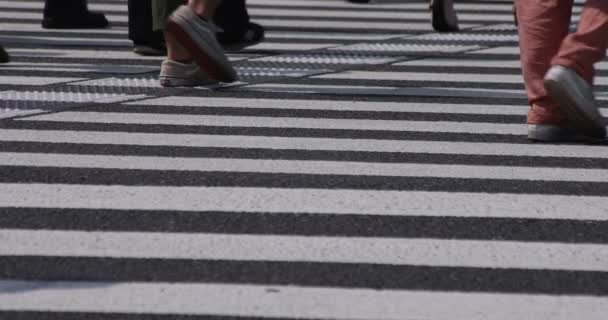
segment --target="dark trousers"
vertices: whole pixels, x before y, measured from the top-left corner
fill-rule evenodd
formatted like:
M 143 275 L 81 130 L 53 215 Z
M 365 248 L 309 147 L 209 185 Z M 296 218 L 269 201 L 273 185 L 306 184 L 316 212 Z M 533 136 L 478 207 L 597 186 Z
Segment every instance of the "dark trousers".
M 63 16 L 78 15 L 87 10 L 87 4 L 86 0 L 46 0 L 44 8 L 44 17 L 52 17 Z
M 128 0 L 129 31 L 129 39 L 133 41 L 137 45 L 146 45 L 154 47 L 158 47 L 164 41 L 163 38 L 162 32 L 153 30 L 152 0 Z
M 224 30 L 226 35 L 240 37 L 251 21 L 246 8 L 246 0 L 223 0 L 217 9 L 213 18 L 215 24 Z M 153 26 L 154 30 L 164 30 L 166 24 L 166 20 L 172 12 L 184 2 L 183 0 L 152 0 L 152 6 Z
M 246 7 L 246 0 L 224 0 L 217 9 L 213 18 L 215 24 L 224 30 L 224 34 L 228 37 L 240 37 L 251 21 Z

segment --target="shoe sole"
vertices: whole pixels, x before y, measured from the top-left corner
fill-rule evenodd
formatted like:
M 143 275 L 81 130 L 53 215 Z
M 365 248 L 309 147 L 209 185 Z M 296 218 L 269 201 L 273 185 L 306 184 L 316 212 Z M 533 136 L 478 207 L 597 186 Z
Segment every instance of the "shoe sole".
M 444 0 L 433 0 L 430 5 L 429 8 L 432 14 L 431 23 L 435 31 L 442 32 L 450 32 L 459 31 L 458 25 L 454 26 L 449 24 L 445 17 L 446 17 L 446 14 L 444 6 Z
M 532 141 L 537 142 L 551 143 L 566 142 L 595 142 L 592 138 L 582 135 L 573 130 L 566 127 L 543 125 L 538 125 L 528 124 L 528 133 L 527 138 Z
M 193 87 L 204 86 L 215 85 L 219 83 L 213 80 L 203 81 L 194 81 L 190 79 L 186 79 L 182 78 L 166 76 L 160 76 L 159 79 L 160 85 L 164 87 Z
M 207 73 L 209 77 L 215 80 L 223 82 L 233 82 L 237 80 L 236 75 L 229 62 L 223 61 L 224 59 L 214 57 L 209 53 L 210 49 L 198 44 L 190 34 L 190 32 L 197 34 L 208 41 L 215 41 L 213 40 L 207 39 L 207 36 L 200 34 L 193 30 L 187 30 L 186 26 L 190 23 L 187 19 L 193 19 L 193 17 L 185 17 L 178 14 L 171 17 L 170 18 L 167 24 L 167 31 L 175 37 L 177 41 L 189 51 L 193 57 L 194 61 Z
M 544 85 L 548 94 L 559 104 L 560 108 L 565 114 L 575 128 L 587 136 L 599 139 L 604 139 L 606 136 L 606 132 L 605 123 L 602 117 L 592 117 L 588 115 L 594 113 L 596 112 L 585 112 L 585 106 L 581 105 L 577 99 L 569 93 L 569 88 L 564 87 L 561 83 L 552 79 L 544 79 Z

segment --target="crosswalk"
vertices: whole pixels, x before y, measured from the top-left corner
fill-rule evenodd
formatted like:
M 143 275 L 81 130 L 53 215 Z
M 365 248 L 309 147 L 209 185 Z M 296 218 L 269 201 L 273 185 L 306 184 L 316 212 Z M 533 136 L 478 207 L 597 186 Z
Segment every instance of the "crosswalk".
M 534 144 L 525 140 L 527 107 L 518 61 L 517 35 L 509 1 L 472 1 L 457 4 L 462 33 L 434 34 L 428 21 L 427 1 L 378 1 L 369 5 L 353 5 L 340 0 L 248 0 L 252 18 L 267 27 L 267 42 L 230 55 L 242 79 L 235 84 L 193 88 L 160 88 L 157 79 L 161 58 L 134 56 L 127 38 L 125 1 L 119 0 L 90 0 L 91 8 L 106 12 L 114 27 L 106 30 L 45 30 L 40 27 L 42 0 L 0 0 L 0 40 L 14 60 L 0 67 L 0 319 L 122 319 L 133 320 L 198 319 L 429 319 L 436 320 L 605 319 L 608 311 L 608 150 L 604 144 Z M 598 63 L 596 87 L 603 114 L 608 116 L 608 62 Z M 580 0 L 573 10 L 580 13 Z

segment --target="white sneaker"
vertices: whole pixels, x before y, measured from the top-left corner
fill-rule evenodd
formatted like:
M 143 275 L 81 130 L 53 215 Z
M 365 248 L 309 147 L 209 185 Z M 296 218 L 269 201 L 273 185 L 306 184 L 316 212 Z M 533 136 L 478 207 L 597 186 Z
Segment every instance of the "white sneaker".
M 552 66 L 544 77 L 544 85 L 547 92 L 558 104 L 567 117 L 571 125 L 579 132 L 587 136 L 600 139 L 604 139 L 606 135 L 605 121 L 598 109 L 596 105 L 591 85 L 571 68 L 560 66 Z
M 194 63 L 187 64 L 169 60 L 165 60 L 162 64 L 159 78 L 161 86 L 166 87 L 191 87 L 208 85 L 217 83 L 217 81 L 211 79 Z
M 168 18 L 167 31 L 175 37 L 190 53 L 200 68 L 212 79 L 223 82 L 235 82 L 238 78 L 236 72 L 216 38 L 216 27 L 211 23 L 201 18 L 189 7 L 184 5 L 180 7 Z

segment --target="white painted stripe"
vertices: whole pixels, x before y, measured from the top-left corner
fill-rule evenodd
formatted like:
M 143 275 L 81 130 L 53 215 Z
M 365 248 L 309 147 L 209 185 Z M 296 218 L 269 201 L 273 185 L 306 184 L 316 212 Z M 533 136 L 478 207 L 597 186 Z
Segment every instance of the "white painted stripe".
M 15 35 L 19 35 L 20 32 L 35 32 L 46 33 L 57 32 L 57 29 L 46 29 L 41 27 L 40 21 L 35 22 L 27 23 L 14 23 L 0 22 L 0 30 L 15 30 Z M 83 32 L 90 33 L 98 34 L 101 36 L 109 34 L 123 34 L 126 36 L 128 32 L 127 28 L 113 26 L 112 28 L 104 29 L 62 29 L 60 33 L 74 33 L 78 34 Z M 25 3 L 35 3 L 33 2 L 22 2 Z
M 0 256 L 54 256 L 156 259 L 234 260 L 241 261 L 287 261 L 333 263 L 352 263 L 429 266 L 438 267 L 493 268 L 583 271 L 608 272 L 608 245 L 588 244 L 569 244 L 555 243 L 461 240 L 335 237 L 278 236 L 274 235 L 242 235 L 123 232 L 37 231 L 30 230 L 0 230 Z
M 265 61 L 274 62 L 291 63 L 314 64 L 386 64 L 400 60 L 400 57 L 390 57 L 377 55 L 375 56 L 361 56 L 351 55 L 333 54 L 321 53 L 317 54 L 313 53 L 299 53 L 297 54 L 287 54 L 270 56 L 251 60 L 252 61 Z
M 235 187 L 231 188 L 197 187 L 64 185 L 57 184 L 0 184 L 0 207 L 93 209 L 186 211 L 193 212 L 209 211 L 279 213 L 349 214 L 366 215 L 453 217 L 516 218 L 586 220 L 608 221 L 608 197 L 548 195 L 503 194 L 444 192 L 311 189 L 251 188 Z
M 46 110 L 38 109 L 13 109 L 15 108 L 8 109 L 4 109 L 4 103 L 0 103 L 0 119 L 4 119 L 13 117 L 22 116 L 40 113 L 45 111 Z
M 508 54 L 519 55 L 520 51 L 519 47 L 511 46 L 504 46 L 500 47 L 490 48 L 473 52 L 469 53 L 472 54 Z
M 0 8 L 7 9 L 44 9 L 44 2 L 15 1 L 2 0 L 0 3 Z M 107 11 L 121 11 L 126 12 L 128 7 L 124 4 L 106 4 L 92 3 L 88 5 L 92 10 Z
M 69 102 L 82 103 L 87 102 L 108 103 L 112 103 L 136 99 L 141 99 L 147 97 L 146 95 L 133 95 L 109 93 L 93 93 L 54 91 L 5 91 L 0 93 L 0 101 L 19 101 L 54 102 Z
M 424 319 L 443 320 L 461 319 L 474 320 L 509 320 L 532 319 L 569 320 L 575 319 L 604 320 L 608 311 L 608 305 L 606 297 L 555 295 L 542 295 L 390 290 L 285 286 L 190 283 L 186 284 L 172 283 L 52 282 L 0 281 L 0 290 L 5 293 L 0 301 L 0 310 L 59 312 L 119 313 L 234 316 L 249 318 L 260 317 L 287 319 L 294 318 L 352 320 L 376 319 L 381 320 Z
M 347 111 L 392 112 L 441 113 L 474 114 L 526 115 L 528 106 L 476 104 L 460 104 L 413 102 L 358 101 L 310 100 L 284 99 L 252 99 L 230 98 L 198 97 L 171 96 L 127 103 L 127 105 L 170 106 L 209 107 L 238 108 L 257 108 L 320 110 Z
M 341 1 L 315 0 L 291 0 L 287 1 L 281 0 L 255 0 L 248 3 L 250 7 L 254 8 L 261 5 L 284 7 L 320 7 L 350 9 L 356 8 L 383 9 L 389 10 L 402 9 L 412 9 L 426 11 L 428 10 L 428 4 L 420 2 L 415 3 L 398 1 L 398 2 L 379 1 L 369 4 L 352 4 Z M 484 2 L 483 4 L 478 4 L 456 3 L 455 7 L 460 10 L 485 11 L 500 11 L 511 12 L 512 6 L 511 4 Z
M 22 76 L 12 76 L 0 75 L 0 84 L 13 85 L 22 85 L 39 86 L 77 81 L 86 80 L 85 78 L 57 77 L 46 77 L 30 76 L 26 77 Z
M 28 12 L 9 10 L 2 10 L 0 13 L 0 18 L 7 19 L 12 19 L 33 20 L 42 20 L 42 12 Z M 121 22 L 125 23 L 128 22 L 128 18 L 126 15 L 118 14 L 106 14 L 106 18 L 110 21 L 115 22 Z
M 269 92 L 275 93 L 282 92 L 309 93 L 326 93 L 334 95 L 351 96 L 381 96 L 404 97 L 456 97 L 479 98 L 495 98 L 499 99 L 510 98 L 517 98 L 522 99 L 526 97 L 524 90 L 502 89 L 466 88 L 446 87 L 392 87 L 388 86 L 350 85 L 308 84 L 264 83 L 266 84 L 255 84 L 240 88 L 239 90 Z M 608 92 L 596 92 L 596 99 L 601 100 L 608 100 Z
M 51 167 L 68 168 L 96 168 L 138 170 L 158 170 L 212 172 L 243 172 L 330 175 L 410 177 L 453 178 L 476 179 L 491 179 L 549 181 L 590 182 L 608 182 L 608 170 L 594 169 L 580 169 L 529 167 L 419 164 L 324 161 L 282 160 L 202 158 L 146 157 L 66 154 L 26 153 L 0 153 L 0 165 L 13 166 Z
M 450 73 L 410 72 L 388 72 L 366 71 L 345 71 L 343 72 L 313 76 L 312 78 L 330 79 L 359 80 L 391 80 L 414 81 L 433 81 L 471 83 L 505 83 L 514 84 L 523 83 L 523 77 L 519 74 L 515 75 L 505 74 Z M 608 85 L 608 77 L 596 77 L 594 82 L 598 85 Z
M 407 31 L 429 31 L 433 29 L 429 22 L 371 22 L 367 21 L 363 22 L 359 21 L 320 20 L 296 19 L 282 20 L 284 19 L 262 19 L 256 18 L 255 21 L 268 28 L 279 27 L 308 28 L 323 28 L 344 30 L 347 29 L 371 29 Z M 470 28 L 478 26 L 477 24 L 460 23 L 460 28 Z
M 94 50 L 56 49 L 37 49 L 10 49 L 10 55 L 17 57 L 35 57 L 58 58 L 74 58 L 90 60 L 93 63 L 99 63 L 95 60 L 102 59 L 106 59 L 135 60 L 150 60 L 159 61 L 159 66 L 161 61 L 166 57 L 139 56 L 131 51 Z M 249 58 L 249 56 L 245 54 L 228 54 L 229 61 L 236 61 Z
M 464 52 L 473 50 L 477 50 L 481 48 L 479 45 L 466 45 L 444 44 L 423 44 L 401 43 L 361 43 L 331 49 L 338 51 L 363 52 L 385 53 L 388 52 L 397 53 L 420 52 L 425 52 L 434 53 L 438 52 L 451 53 Z
M 161 146 L 236 148 L 253 148 L 295 150 L 319 150 L 342 151 L 422 153 L 437 154 L 485 155 L 589 158 L 608 159 L 608 148 L 601 146 L 529 144 L 490 143 L 417 141 L 358 139 L 308 138 L 211 135 L 185 134 L 163 134 L 143 133 L 52 130 L 22 130 L 0 129 L 0 140 L 5 141 L 22 141 L 68 143 L 123 145 Z
M 268 31 L 265 35 L 267 39 L 313 39 L 336 40 L 343 40 L 376 41 L 409 36 L 406 34 L 378 34 L 370 33 L 372 34 L 362 33 L 341 33 L 337 32 L 327 33 L 322 32 L 292 31 L 288 32 L 274 31 Z
M 471 67 L 504 68 L 514 68 L 521 69 L 521 62 L 518 60 L 487 60 L 465 59 L 467 60 L 459 59 L 421 59 L 419 60 L 413 60 L 400 62 L 393 64 L 399 66 L 418 66 L 441 67 Z M 598 62 L 595 66 L 597 70 L 608 70 L 608 62 Z
M 142 113 L 79 112 L 66 112 L 29 117 L 19 121 L 45 121 L 118 124 L 160 124 L 164 125 L 246 127 L 261 128 L 288 128 L 350 130 L 385 130 L 409 132 L 439 132 L 462 133 L 516 135 L 525 133 L 526 125 L 520 124 L 477 123 L 438 121 L 372 120 L 346 119 L 340 119 L 271 117 L 229 116 L 197 115 L 156 114 Z
M 258 8 L 252 7 L 249 11 L 250 15 L 257 16 L 290 17 L 289 18 L 313 17 L 326 18 L 356 18 L 361 19 L 363 23 L 368 23 L 367 19 L 400 19 L 405 21 L 410 20 L 422 20 L 427 21 L 431 15 L 427 12 L 402 12 L 389 10 L 380 12 L 376 11 L 342 10 L 337 15 L 335 11 L 316 9 L 287 9 L 278 9 Z M 506 12 L 503 14 L 486 14 L 464 13 L 459 14 L 459 20 L 463 21 L 469 20 L 495 22 L 509 22 L 513 21 L 512 13 Z
M 37 49 L 10 49 L 10 54 L 16 57 L 31 57 L 64 58 L 70 58 L 89 59 L 93 60 L 98 59 L 121 59 L 144 60 L 156 60 L 160 62 L 165 58 L 161 57 L 146 57 L 138 55 L 130 51 L 118 51 L 104 50 L 100 51 L 96 50 L 50 49 Z
M 265 42 L 261 43 L 253 46 L 247 47 L 247 50 L 280 50 L 301 51 L 312 50 L 326 48 L 341 45 L 338 43 L 334 44 L 322 43 L 287 43 Z
M 139 73 L 144 73 L 158 71 L 160 67 L 140 65 L 119 65 L 97 64 L 86 64 L 38 63 L 29 62 L 25 63 L 21 63 L 11 62 L 2 66 L 2 70 L 14 70 L 37 71 L 77 72 L 81 72 L 86 73 L 90 72 L 101 73 L 124 73 L 128 74 Z
M 508 83 L 523 83 L 522 75 L 494 74 L 470 74 L 458 73 L 406 72 L 388 72 L 366 71 L 345 71 L 343 72 L 315 76 L 312 78 L 331 79 L 337 79 L 376 80 L 392 80 L 415 81 L 433 81 L 456 82 Z
M 336 32 L 329 33 L 321 32 L 299 31 L 295 30 L 290 32 L 276 31 L 269 31 L 265 34 L 267 39 L 301 39 L 314 40 L 318 39 L 323 40 L 345 40 L 376 41 L 409 36 L 406 34 L 382 34 L 354 33 L 350 32 L 346 33 Z M 0 22 L 0 30 L 17 30 L 14 35 L 19 37 L 19 32 L 36 32 L 43 33 L 56 32 L 56 30 L 42 28 L 40 23 L 8 23 Z M 102 38 L 106 35 L 122 34 L 126 36 L 128 32 L 127 28 L 115 27 L 108 29 L 67 29 L 60 31 L 63 33 L 88 33 L 97 34 Z
M 79 46 L 98 47 L 102 46 L 125 47 L 129 47 L 133 45 L 132 41 L 127 39 L 110 39 L 90 38 L 68 37 L 53 37 L 47 36 L 15 35 L 8 36 L 4 35 L 0 35 L 0 41 L 5 44 L 34 44 L 50 46 Z
M 410 38 L 410 39 L 423 40 L 450 41 L 518 41 L 519 39 L 517 34 L 496 34 L 474 33 L 430 33 L 426 34 Z M 509 19 L 513 20 L 512 15 Z
M 251 7 L 258 10 L 258 5 L 270 5 L 284 7 L 288 8 L 296 6 L 305 6 L 343 8 L 359 8 L 384 9 L 388 12 L 392 12 L 396 9 L 414 9 L 424 11 L 428 10 L 428 5 L 421 3 L 409 3 L 385 1 L 376 1 L 369 5 L 359 4 L 355 5 L 344 3 L 337 1 L 308 1 L 304 0 L 292 1 L 273 1 L 251 1 Z M 500 3 L 486 2 L 482 4 L 455 3 L 455 8 L 459 11 L 505 11 L 506 15 L 511 13 L 511 5 Z M 42 9 L 44 4 L 36 2 L 30 2 L 8 1 L 4 0 L 0 2 L 0 8 L 7 9 Z M 114 4 L 108 4 L 92 3 L 89 5 L 93 10 L 106 11 L 121 11 L 126 12 L 127 7 L 119 1 Z M 574 7 L 575 12 L 580 12 L 581 7 Z M 379 11 L 381 14 L 385 11 Z
M 364 21 L 364 27 L 361 22 L 328 20 L 300 19 L 283 19 L 277 18 L 269 19 L 255 18 L 255 21 L 266 27 L 311 27 L 345 29 L 359 29 L 363 28 L 370 29 L 401 30 L 433 30 L 428 22 L 378 22 Z M 34 12 L 12 11 L 4 10 L 0 12 L 0 18 L 6 19 L 39 20 L 42 18 L 42 13 Z M 129 21 L 127 15 L 113 14 L 106 14 L 107 19 L 111 21 L 125 23 Z M 478 24 L 460 23 L 461 28 L 469 28 L 478 26 Z

